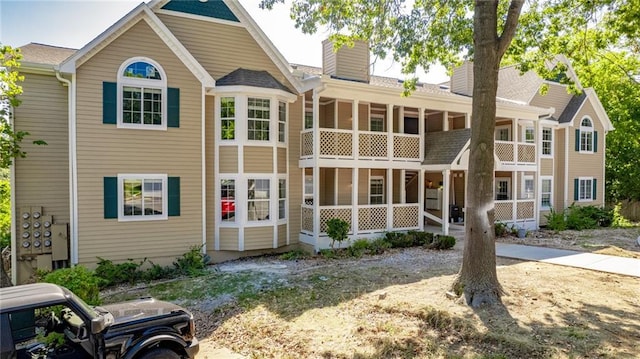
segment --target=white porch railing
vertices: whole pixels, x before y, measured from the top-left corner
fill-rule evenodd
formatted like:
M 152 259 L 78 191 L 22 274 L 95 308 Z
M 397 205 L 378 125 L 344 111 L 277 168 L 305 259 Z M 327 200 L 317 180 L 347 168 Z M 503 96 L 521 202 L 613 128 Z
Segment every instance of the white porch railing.
M 535 144 L 527 143 L 518 143 L 510 141 L 495 141 L 495 145 L 494 150 L 499 160 L 504 163 L 509 164 L 534 164 L 536 160 L 535 151 Z M 516 153 L 516 148 L 517 150 L 517 156 Z
M 362 159 L 367 159 L 378 160 L 383 159 L 421 162 L 420 153 L 420 136 L 412 134 L 403 134 L 395 133 L 391 134 L 384 132 L 358 131 L 358 146 L 355 154 L 353 151 L 354 131 L 338 129 L 320 129 L 320 152 L 318 157 L 323 158 Z M 314 156 L 314 129 L 301 130 L 301 142 L 300 149 L 302 158 L 309 158 Z M 389 141 L 392 141 L 392 153 L 389 153 Z
M 520 199 L 518 200 L 513 200 L 495 201 L 495 220 L 507 222 L 513 221 L 535 219 L 535 200 L 531 199 Z

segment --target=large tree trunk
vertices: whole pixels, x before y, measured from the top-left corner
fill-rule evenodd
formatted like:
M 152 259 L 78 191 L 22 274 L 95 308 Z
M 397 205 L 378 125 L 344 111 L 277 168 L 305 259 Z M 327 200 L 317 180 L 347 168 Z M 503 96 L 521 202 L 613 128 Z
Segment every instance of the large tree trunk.
M 485 304 L 493 305 L 499 303 L 502 292 L 502 288 L 497 278 L 496 265 L 494 221 L 494 136 L 496 113 L 496 97 L 498 82 L 498 74 L 501 58 L 513 35 L 522 4 L 521 0 L 512 1 L 503 36 L 497 36 L 497 1 L 477 0 L 475 5 L 474 24 L 474 44 L 472 122 L 468 176 L 469 185 L 466 194 L 465 243 L 462 267 L 454 285 L 454 290 L 463 297 L 468 305 L 475 307 Z

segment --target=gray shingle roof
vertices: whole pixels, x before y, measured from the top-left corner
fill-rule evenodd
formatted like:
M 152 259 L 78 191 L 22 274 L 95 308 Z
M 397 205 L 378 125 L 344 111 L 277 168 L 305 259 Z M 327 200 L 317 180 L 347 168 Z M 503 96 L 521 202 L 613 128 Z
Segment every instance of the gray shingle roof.
M 509 66 L 500 69 L 497 96 L 498 97 L 527 103 L 539 89 L 543 81 L 534 71 L 529 71 L 521 75 L 519 70 L 514 66 Z
M 222 77 L 216 81 L 216 86 L 248 86 L 264 88 L 276 89 L 288 92 L 293 93 L 291 90 L 281 83 L 266 71 L 261 71 L 239 68 Z
M 573 95 L 571 99 L 567 105 L 558 119 L 558 123 L 565 123 L 569 122 L 573 120 L 577 112 L 580 108 L 586 99 L 586 94 L 584 91 L 579 95 Z
M 471 129 L 463 129 L 440 132 L 427 133 L 425 137 L 425 157 L 422 163 L 424 165 L 450 165 L 461 151 L 471 136 Z
M 36 43 L 30 43 L 19 48 L 23 57 L 22 62 L 36 63 L 40 64 L 57 65 L 61 63 L 76 52 L 78 50 L 74 49 L 54 46 Z

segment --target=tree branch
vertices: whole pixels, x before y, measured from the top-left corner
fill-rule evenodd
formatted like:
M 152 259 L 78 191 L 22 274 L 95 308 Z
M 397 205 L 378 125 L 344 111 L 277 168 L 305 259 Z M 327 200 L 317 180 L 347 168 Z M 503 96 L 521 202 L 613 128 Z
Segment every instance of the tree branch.
M 502 59 L 502 57 L 509 46 L 515 34 L 518 25 L 519 17 L 525 0 L 512 0 L 510 4 L 506 20 L 502 34 L 499 38 L 498 47 L 498 57 Z

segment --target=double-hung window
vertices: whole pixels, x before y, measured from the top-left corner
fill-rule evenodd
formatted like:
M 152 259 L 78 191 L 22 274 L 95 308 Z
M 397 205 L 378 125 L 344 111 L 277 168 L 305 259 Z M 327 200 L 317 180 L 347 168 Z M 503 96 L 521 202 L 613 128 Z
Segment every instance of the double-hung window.
M 552 154 L 552 147 L 553 133 L 551 128 L 544 127 L 542 130 L 542 147 L 541 151 L 543 156 L 551 156 Z
M 384 181 L 383 177 L 372 177 L 370 180 L 370 194 L 369 196 L 370 200 L 370 204 L 374 205 L 375 204 L 384 204 Z
M 285 219 L 286 217 L 286 180 L 284 179 L 279 179 L 278 186 L 279 199 L 278 206 L 279 214 L 278 219 Z
M 282 143 L 285 143 L 286 139 L 286 128 L 287 108 L 287 104 L 284 102 L 279 102 L 278 105 L 278 141 Z
M 534 143 L 535 141 L 535 139 L 534 132 L 535 134 L 534 127 L 529 126 L 524 129 L 524 142 L 527 143 Z
M 592 122 L 589 118 L 585 118 L 581 121 L 580 132 L 579 130 L 580 136 L 580 152 L 594 152 L 594 131 Z
M 221 140 L 235 140 L 235 97 L 222 97 L 220 100 L 220 118 L 221 122 L 220 126 L 221 130 Z
M 268 221 L 270 218 L 270 179 L 248 179 L 247 183 L 248 203 L 247 201 L 248 219 L 250 221 Z
M 541 200 L 540 204 L 541 210 L 549 210 L 552 206 L 552 177 L 546 178 L 541 178 Z
M 220 195 L 221 197 L 220 202 L 221 208 L 220 206 L 221 220 L 224 222 L 235 222 L 236 198 L 235 189 L 236 191 L 236 184 L 234 179 L 220 179 Z
M 578 184 L 578 201 L 590 201 L 594 199 L 594 178 L 580 178 L 577 180 Z
M 495 200 L 509 200 L 510 198 L 510 189 L 511 179 L 509 178 L 502 178 L 496 177 L 495 180 Z
M 155 175 L 118 175 L 118 196 L 120 200 L 119 220 L 144 220 L 167 219 L 168 210 L 167 176 L 159 174 Z
M 377 132 L 384 132 L 384 117 L 379 115 L 372 115 L 370 119 L 370 131 Z
M 167 92 L 166 77 L 160 66 L 149 59 L 136 58 L 121 65 L 118 81 L 119 85 L 119 108 L 118 125 L 122 127 L 156 129 L 166 129 L 167 125 Z
M 252 98 L 248 98 L 248 110 L 247 114 L 248 120 L 247 132 L 248 136 L 248 140 L 261 141 L 269 141 L 270 123 L 270 99 Z

